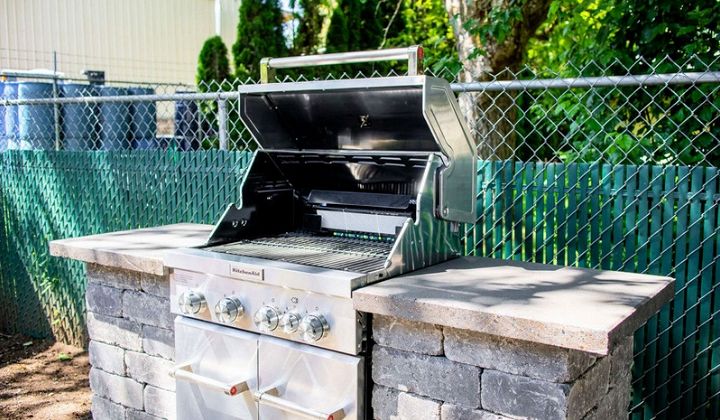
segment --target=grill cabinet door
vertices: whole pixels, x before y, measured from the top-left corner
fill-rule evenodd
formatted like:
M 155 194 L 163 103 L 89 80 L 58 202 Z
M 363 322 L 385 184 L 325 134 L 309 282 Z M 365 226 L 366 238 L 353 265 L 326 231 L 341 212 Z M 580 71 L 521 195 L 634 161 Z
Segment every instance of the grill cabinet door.
M 277 339 L 271 337 L 261 336 L 259 340 L 258 372 L 259 376 L 259 390 L 256 395 L 259 405 L 260 420 L 293 419 L 363 419 L 364 409 L 362 389 L 364 385 L 364 359 L 310 346 Z
M 257 404 L 252 397 L 257 388 L 257 351 L 258 335 L 187 318 L 177 317 L 175 321 L 176 366 L 174 374 L 176 378 L 176 404 L 178 420 L 213 419 L 221 420 L 238 419 L 258 419 Z

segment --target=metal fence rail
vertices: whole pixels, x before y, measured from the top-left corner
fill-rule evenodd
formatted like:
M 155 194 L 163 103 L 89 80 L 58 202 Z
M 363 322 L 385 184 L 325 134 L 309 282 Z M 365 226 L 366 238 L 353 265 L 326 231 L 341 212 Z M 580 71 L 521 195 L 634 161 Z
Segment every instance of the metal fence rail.
M 633 418 L 720 418 L 720 174 L 720 66 L 718 62 L 699 64 L 663 62 L 652 67 L 640 61 L 623 72 L 616 62 L 609 69 L 587 66 L 565 72 L 577 77 L 548 78 L 523 70 L 517 74 L 504 73 L 484 82 L 452 84 L 478 143 L 478 221 L 467 228 L 467 253 L 528 261 L 676 276 L 676 298 L 635 334 L 634 400 L 629 410 Z M 152 93 L 130 96 L 125 94 L 100 96 L 95 90 L 59 98 L 6 98 L 0 101 L 1 149 L 55 149 L 53 107 L 60 107 L 60 147 L 68 151 L 10 151 L 0 154 L 0 249 L 0 329 L 42 335 L 52 334 L 75 343 L 83 340 L 82 266 L 48 257 L 47 241 L 51 239 L 184 221 L 213 223 L 225 204 L 237 197 L 237 181 L 256 145 L 237 117 L 237 82 L 201 87 L 206 93 L 186 93 L 154 89 Z

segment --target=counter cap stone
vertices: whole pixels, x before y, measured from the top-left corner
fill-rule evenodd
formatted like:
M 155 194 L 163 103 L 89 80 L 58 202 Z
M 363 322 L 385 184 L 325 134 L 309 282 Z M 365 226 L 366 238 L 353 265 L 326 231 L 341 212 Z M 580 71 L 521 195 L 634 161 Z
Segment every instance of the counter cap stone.
M 359 311 L 384 315 L 572 349 L 602 355 L 608 354 L 618 341 L 631 334 L 673 297 L 674 282 L 673 278 L 611 271 L 604 271 L 474 257 L 463 257 L 356 290 L 353 294 L 354 307 Z
M 213 227 L 211 225 L 182 223 L 149 228 L 123 231 L 50 241 L 50 255 L 79 260 L 84 262 L 159 275 L 166 274 L 163 257 L 166 252 L 173 249 L 199 246 L 205 244 Z

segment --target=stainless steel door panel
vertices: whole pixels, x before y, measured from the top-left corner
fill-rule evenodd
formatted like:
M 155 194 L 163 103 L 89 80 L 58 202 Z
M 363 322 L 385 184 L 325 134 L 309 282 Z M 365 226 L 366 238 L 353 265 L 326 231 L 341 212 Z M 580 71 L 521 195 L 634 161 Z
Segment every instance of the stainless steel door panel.
M 176 404 L 178 420 L 212 419 L 253 419 L 258 419 L 257 404 L 252 397 L 257 388 L 257 355 L 258 335 L 181 317 L 176 317 L 175 324 L 176 367 L 174 373 L 176 380 Z
M 364 411 L 362 392 L 364 385 L 364 358 L 356 356 L 351 356 L 269 337 L 261 336 L 259 340 L 258 355 L 259 391 L 255 394 L 259 404 L 260 420 L 281 420 L 316 418 L 327 419 L 362 419 Z

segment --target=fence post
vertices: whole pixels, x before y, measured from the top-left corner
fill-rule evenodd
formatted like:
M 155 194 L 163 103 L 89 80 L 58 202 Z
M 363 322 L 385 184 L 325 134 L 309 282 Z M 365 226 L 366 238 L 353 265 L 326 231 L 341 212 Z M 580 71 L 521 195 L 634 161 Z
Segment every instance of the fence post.
M 218 120 L 219 150 L 228 150 L 227 125 L 227 114 L 226 99 L 218 99 Z
M 60 109 L 57 100 L 59 96 L 58 86 L 57 63 L 57 55 L 56 51 L 53 51 L 53 97 L 54 101 L 53 106 L 54 126 L 55 144 L 55 150 L 60 150 L 61 146 L 61 142 L 60 115 Z

